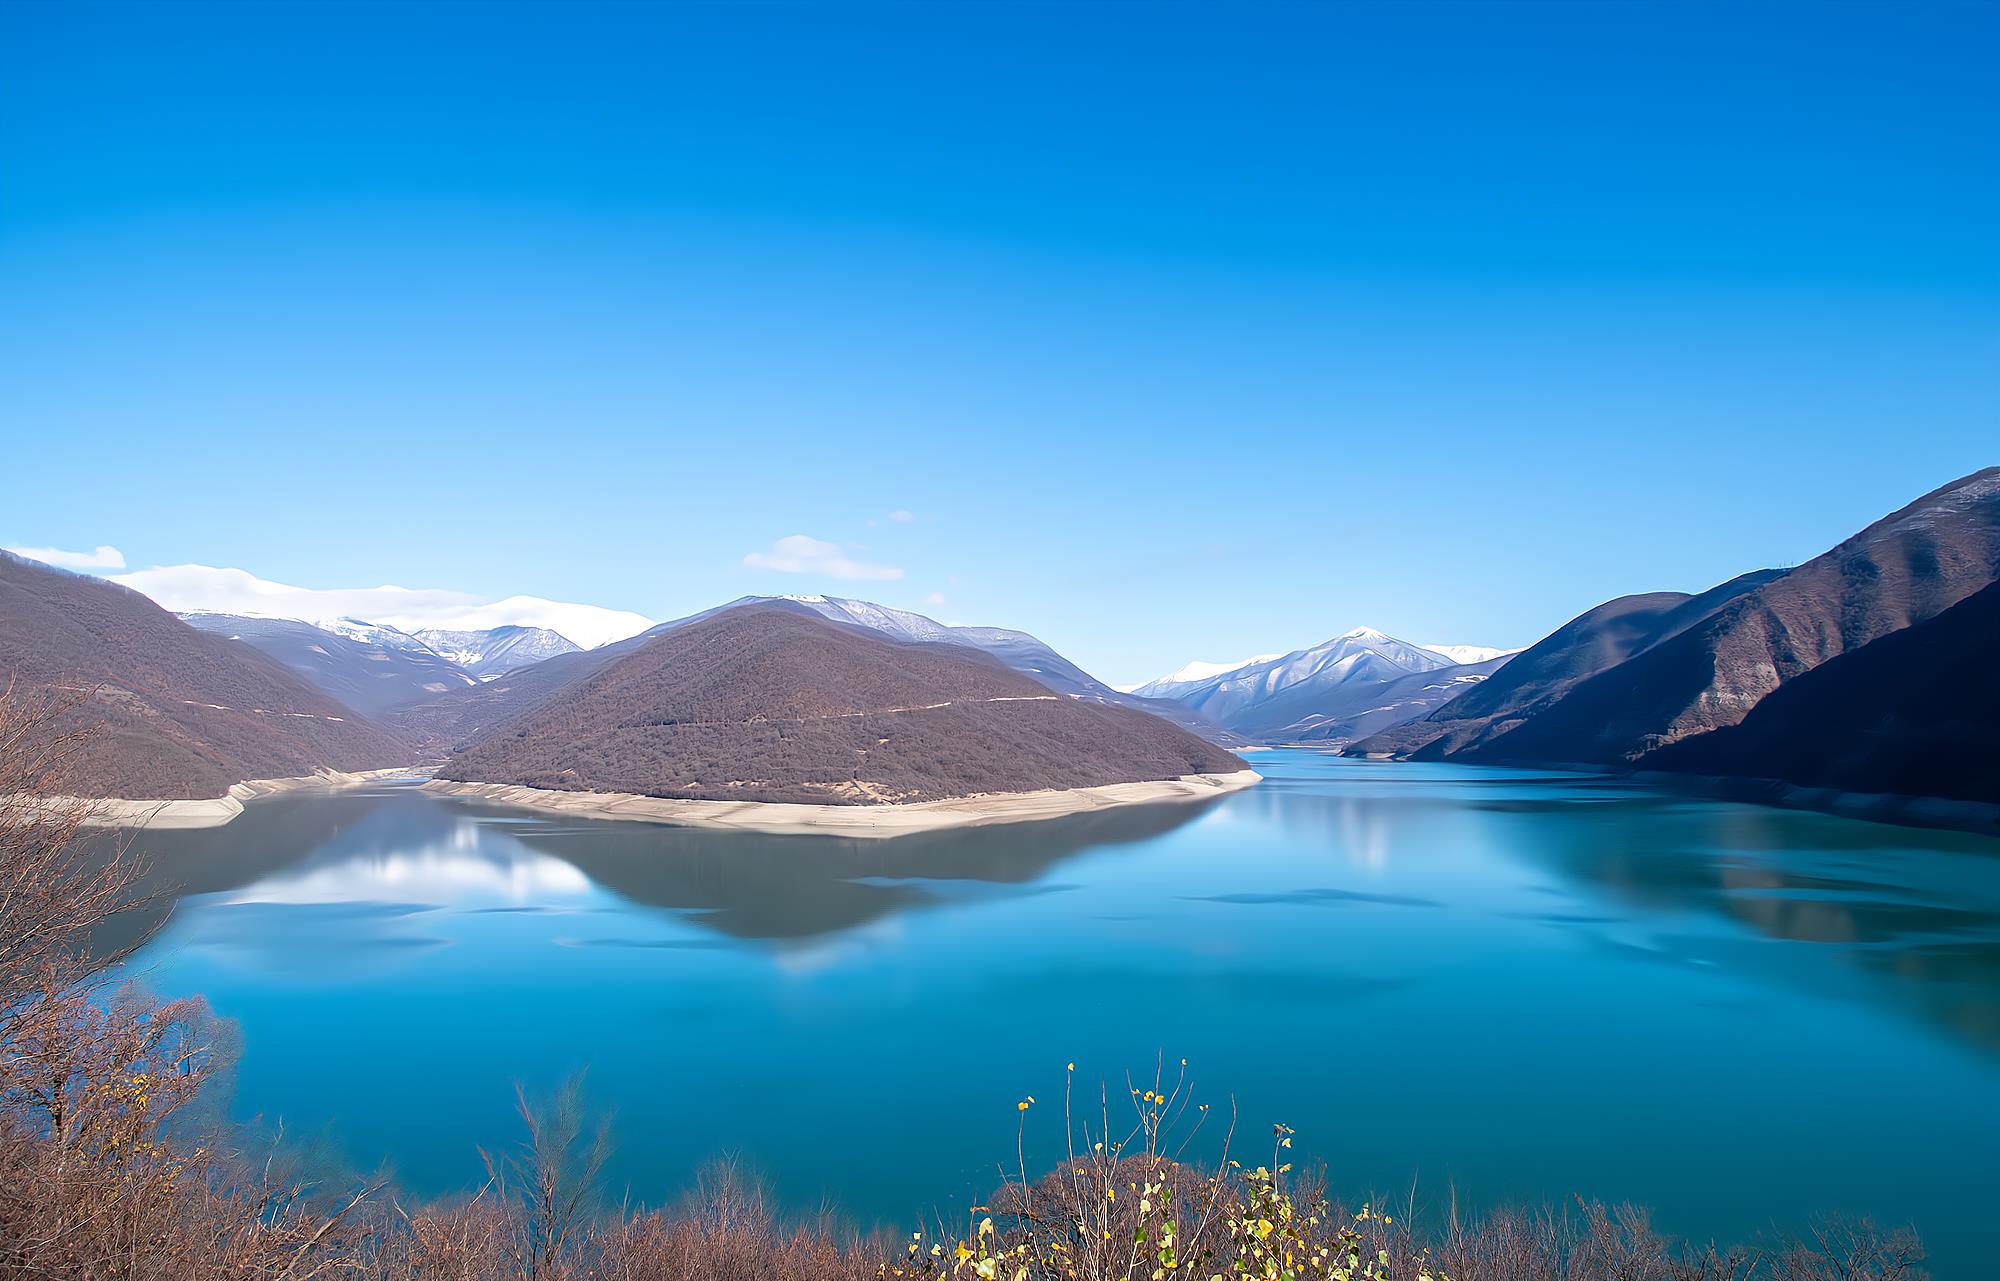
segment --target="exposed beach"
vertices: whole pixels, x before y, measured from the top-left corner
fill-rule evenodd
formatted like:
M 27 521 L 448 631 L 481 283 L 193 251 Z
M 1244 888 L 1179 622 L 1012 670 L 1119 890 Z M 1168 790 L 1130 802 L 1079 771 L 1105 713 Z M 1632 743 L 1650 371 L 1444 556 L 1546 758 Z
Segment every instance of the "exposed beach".
M 936 830 L 1045 819 L 1125 805 L 1201 801 L 1246 788 L 1261 780 L 1261 775 L 1248 769 L 1231 773 L 1185 775 L 1176 779 L 1081 788 L 992 794 L 910 804 L 830 805 L 672 799 L 631 794 L 551 790 L 509 785 L 432 780 L 423 785 L 425 791 L 541 811 L 587 817 L 771 834 L 826 835 L 860 838 L 887 838 Z
M 219 798 L 133 800 L 129 799 L 51 798 L 50 805 L 83 805 L 91 808 L 86 826 L 184 829 L 220 827 L 244 812 L 245 803 L 259 798 L 300 791 L 334 791 L 387 779 L 419 776 L 420 772 L 406 767 L 357 772 L 324 771 L 310 776 L 246 781 L 234 785 Z

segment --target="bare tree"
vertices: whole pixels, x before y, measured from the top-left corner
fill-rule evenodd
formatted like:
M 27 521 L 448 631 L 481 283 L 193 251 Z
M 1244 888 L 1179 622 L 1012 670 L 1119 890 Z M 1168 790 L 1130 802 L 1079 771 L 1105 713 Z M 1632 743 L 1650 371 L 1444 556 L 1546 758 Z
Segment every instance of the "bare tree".
M 55 696 L 24 693 L 11 682 L 0 693 L 0 1035 L 6 1020 L 19 1015 L 21 1003 L 48 987 L 52 971 L 74 978 L 88 971 L 87 944 L 91 932 L 113 915 L 137 905 L 135 889 L 141 871 L 123 838 L 86 839 L 99 806 L 68 794 L 75 765 L 97 735 L 95 726 L 76 717 L 77 710 L 91 699 L 91 690 Z

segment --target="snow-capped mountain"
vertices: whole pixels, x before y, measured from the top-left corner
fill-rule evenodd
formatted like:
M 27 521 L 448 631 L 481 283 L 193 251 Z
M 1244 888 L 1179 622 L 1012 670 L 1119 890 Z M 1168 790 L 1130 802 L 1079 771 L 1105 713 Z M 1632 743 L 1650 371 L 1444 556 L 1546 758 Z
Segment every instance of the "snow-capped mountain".
M 1410 706 L 1412 716 L 1424 710 L 1415 699 L 1383 701 L 1381 694 L 1390 684 L 1447 668 L 1476 668 L 1499 657 L 1501 652 L 1454 646 L 1455 654 L 1412 644 L 1362 626 L 1311 648 L 1228 666 L 1204 676 L 1197 664 L 1140 687 L 1138 693 L 1170 698 L 1253 740 L 1283 742 L 1305 737 L 1326 738 L 1327 728 L 1365 712 L 1379 713 L 1389 706 Z M 1482 655 L 1473 665 L 1457 661 L 1460 653 Z M 1373 715 L 1369 728 L 1380 728 L 1381 715 Z M 1473 679 L 1483 679 L 1485 670 L 1468 670 Z
M 1467 665 L 1482 663 L 1492 659 L 1520 652 L 1520 650 L 1470 645 L 1450 645 L 1428 644 L 1422 647 L 1447 658 L 1456 664 Z
M 476 684 L 474 677 L 404 632 L 351 619 L 339 619 L 317 624 L 299 620 L 190 610 L 178 616 L 197 629 L 254 647 L 354 711 L 371 718 L 399 706 L 429 699 Z
M 364 645 L 372 645 L 395 651 L 436 653 L 428 644 L 417 636 L 394 627 L 350 617 L 328 619 L 307 620 L 313 627 Z
M 1268 662 L 1283 656 L 1279 654 L 1264 654 L 1230 662 L 1212 662 L 1193 660 L 1165 676 L 1128 688 L 1127 691 L 1144 697 L 1177 699 L 1179 694 L 1210 679 L 1257 664 Z
M 415 634 L 421 642 L 481 680 L 488 680 L 562 654 L 577 652 L 583 648 L 557 632 L 544 628 L 510 625 L 478 631 L 427 629 Z

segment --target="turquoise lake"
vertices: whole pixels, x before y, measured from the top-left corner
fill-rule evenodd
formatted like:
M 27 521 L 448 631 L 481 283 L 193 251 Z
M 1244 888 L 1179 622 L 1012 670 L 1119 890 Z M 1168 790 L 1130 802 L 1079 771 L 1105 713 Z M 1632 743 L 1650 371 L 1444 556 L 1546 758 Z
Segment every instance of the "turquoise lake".
M 1592 1196 L 1649 1204 L 1667 1231 L 1733 1240 L 1801 1228 L 1813 1211 L 1850 1211 L 1919 1227 L 1941 1279 L 1970 1275 L 2000 1182 L 2000 841 L 1697 799 L 1569 774 L 1347 761 L 1301 750 L 1254 755 L 1265 783 L 1204 807 L 1163 806 L 880 842 L 744 835 L 539 816 L 433 798 L 408 785 L 261 801 L 221 830 L 147 833 L 137 843 L 180 900 L 128 970 L 164 995 L 202 993 L 237 1032 L 230 1105 L 365 1170 L 387 1162 L 418 1195 L 470 1187 L 481 1178 L 478 1149 L 515 1140 L 514 1085 L 544 1093 L 585 1068 L 587 1097 L 614 1114 L 613 1194 L 656 1203 L 675 1197 L 704 1160 L 737 1152 L 796 1210 L 829 1200 L 857 1222 L 904 1225 L 975 1202 L 1014 1158 L 1017 1099 L 1030 1093 L 1029 1163 L 1059 1158 L 1065 1063 L 1091 1084 L 1187 1059 L 1200 1099 L 1237 1109 L 1253 1150 L 1283 1120 L 1344 1194 L 1416 1195 L 1419 1208 Z

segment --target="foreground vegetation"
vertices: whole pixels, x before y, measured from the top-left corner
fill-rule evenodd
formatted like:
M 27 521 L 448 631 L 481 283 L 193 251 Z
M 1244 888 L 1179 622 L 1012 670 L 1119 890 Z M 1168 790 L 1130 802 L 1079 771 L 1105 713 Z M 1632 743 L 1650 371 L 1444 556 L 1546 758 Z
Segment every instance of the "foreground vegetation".
M 1326 1194 L 1324 1176 L 1294 1169 L 1292 1131 L 1279 1125 L 1243 1158 L 1235 1123 L 1193 1100 L 1183 1068 L 1108 1091 L 1063 1092 L 1067 1152 L 1051 1172 L 1032 1177 L 1024 1139 L 1033 1097 L 1015 1103 L 1023 1124 L 1010 1177 L 964 1220 L 902 1235 L 864 1235 L 825 1219 L 786 1222 L 758 1183 L 727 1163 L 703 1172 L 685 1203 L 667 1210 L 608 1206 L 599 1183 L 609 1136 L 589 1122 L 575 1088 L 539 1107 L 522 1100 L 523 1139 L 487 1156 L 485 1184 L 455 1201 L 417 1205 L 382 1182 L 325 1187 L 294 1172 L 281 1145 L 256 1145 L 211 1114 L 223 1031 L 199 1002 L 156 1003 L 114 984 L 88 960 L 90 932 L 132 904 L 137 870 L 114 842 L 79 840 L 88 812 L 62 801 L 64 773 L 91 744 L 87 731 L 57 732 L 70 708 L 28 701 L 0 693 L 0 1278 L 153 1279 L 359 1279 L 777 1281 L 1222 1281 L 1915 1281 L 1923 1254 L 1912 1236 L 1830 1221 L 1808 1241 L 1729 1249 L 1673 1242 L 1653 1231 L 1643 1211 L 1597 1204 L 1429 1220 L 1410 1207 L 1336 1206 Z M 1206 1166 L 1183 1159 L 1198 1135 L 1222 1154 Z

